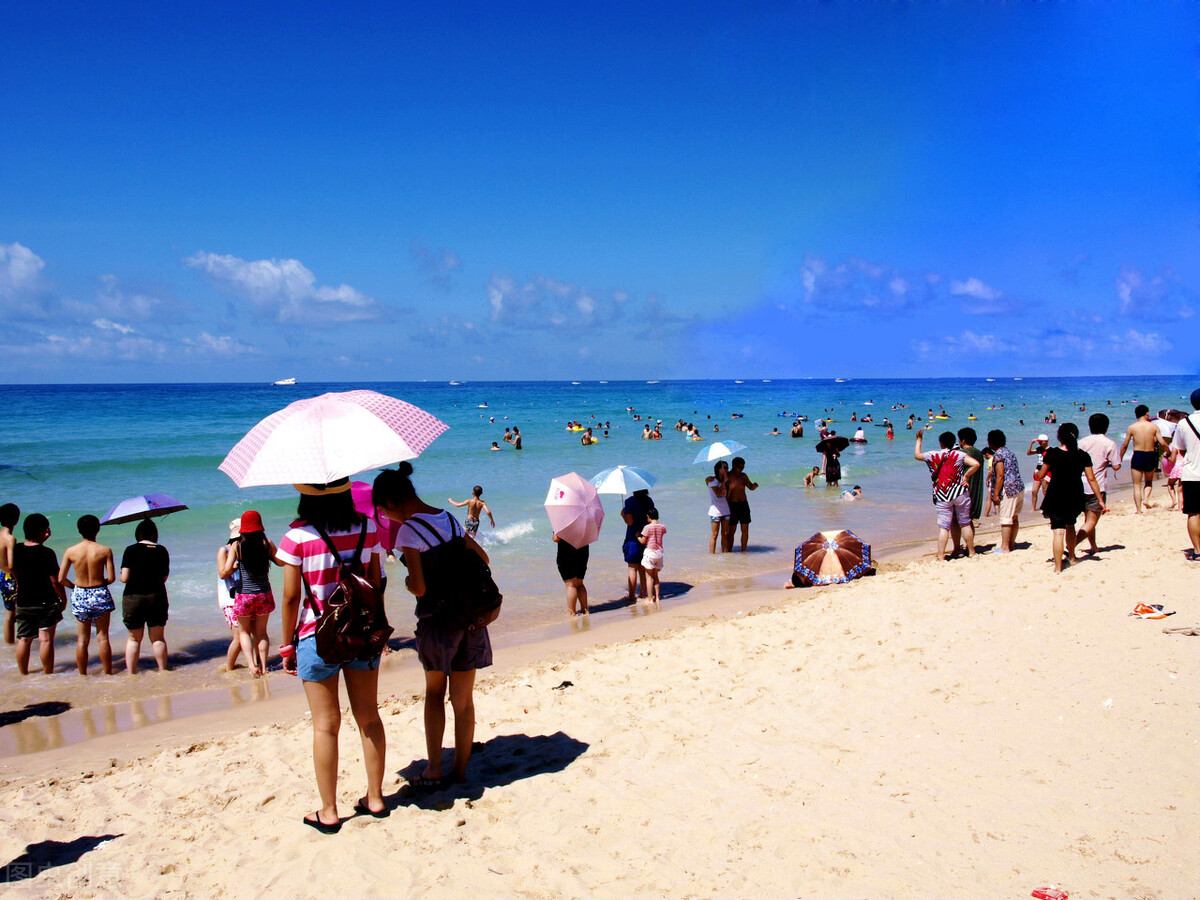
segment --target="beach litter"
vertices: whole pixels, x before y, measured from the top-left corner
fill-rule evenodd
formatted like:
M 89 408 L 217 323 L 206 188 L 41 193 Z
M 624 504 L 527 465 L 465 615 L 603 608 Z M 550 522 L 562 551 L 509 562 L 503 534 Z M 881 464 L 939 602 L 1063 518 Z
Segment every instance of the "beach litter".
M 1127 615 L 1138 617 L 1142 619 L 1162 619 L 1175 614 L 1175 611 L 1168 611 L 1164 610 L 1164 606 L 1160 604 L 1150 604 L 1140 603 L 1135 606 L 1135 609 Z
M 1068 892 L 1060 889 L 1047 887 L 1043 887 L 1035 889 L 1031 892 L 1031 896 L 1040 900 L 1068 900 L 1069 895 Z

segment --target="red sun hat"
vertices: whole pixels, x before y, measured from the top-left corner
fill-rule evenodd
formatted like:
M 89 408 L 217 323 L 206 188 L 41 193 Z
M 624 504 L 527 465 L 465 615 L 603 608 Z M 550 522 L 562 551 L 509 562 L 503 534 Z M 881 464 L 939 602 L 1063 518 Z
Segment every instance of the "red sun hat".
M 260 514 L 256 511 L 252 510 L 247 510 L 242 514 L 240 522 L 240 533 L 244 535 L 249 533 L 264 532 L 264 527 Z

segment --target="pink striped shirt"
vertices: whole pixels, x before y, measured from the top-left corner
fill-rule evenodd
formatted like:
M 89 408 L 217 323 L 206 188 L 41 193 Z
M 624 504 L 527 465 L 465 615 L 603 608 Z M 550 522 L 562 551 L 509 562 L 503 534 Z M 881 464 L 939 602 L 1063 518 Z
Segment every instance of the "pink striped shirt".
M 318 609 L 323 610 L 324 603 L 337 584 L 340 566 L 315 528 L 297 520 L 293 524 L 278 545 L 278 559 L 285 564 L 300 566 L 304 577 L 312 589 L 312 594 Z M 350 532 L 330 532 L 329 536 L 342 559 L 348 561 L 353 555 L 358 543 L 360 529 L 356 527 Z M 367 534 L 361 557 L 364 569 L 368 568 L 372 554 L 381 554 L 374 522 L 366 519 Z M 299 617 L 301 639 L 312 635 L 315 630 L 316 616 L 304 600 L 303 585 Z
M 660 523 L 650 523 L 645 526 L 642 531 L 642 536 L 647 538 L 645 547 L 650 550 L 663 551 L 663 537 L 667 531 L 666 527 Z

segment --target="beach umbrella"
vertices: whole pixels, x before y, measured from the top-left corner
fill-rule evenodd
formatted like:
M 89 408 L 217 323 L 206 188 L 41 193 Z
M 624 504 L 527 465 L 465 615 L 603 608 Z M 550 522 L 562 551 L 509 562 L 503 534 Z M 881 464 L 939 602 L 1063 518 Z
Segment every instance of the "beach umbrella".
M 799 582 L 799 586 L 824 585 L 848 582 L 865 574 L 873 573 L 869 546 L 849 530 L 834 532 L 818 532 L 795 549 L 793 583 Z
M 593 543 L 598 539 L 604 514 L 598 492 L 593 484 L 573 471 L 552 479 L 544 505 L 553 530 L 563 539 L 577 548 Z
M 1172 423 L 1177 423 L 1188 417 L 1188 413 L 1177 409 L 1166 409 L 1158 411 L 1157 417 Z
M 849 440 L 845 437 L 837 435 L 832 435 L 816 443 L 816 450 L 823 454 L 836 450 L 839 453 L 847 449 L 849 445 Z
M 733 441 L 717 441 L 700 451 L 692 463 L 697 464 L 708 462 L 713 462 L 724 457 L 731 456 L 740 451 L 746 449 L 746 445 Z
M 240 487 L 297 483 L 326 484 L 354 474 L 417 457 L 448 427 L 434 416 L 406 402 L 370 390 L 355 390 L 296 401 L 259 422 L 231 450 L 219 467 Z
M 381 546 L 386 551 L 394 551 L 396 538 L 400 525 L 393 520 L 381 514 L 376 508 L 372 499 L 372 485 L 362 481 L 351 481 L 351 493 L 354 506 L 357 511 L 375 521 Z
M 188 509 L 182 502 L 164 493 L 144 494 L 122 500 L 111 508 L 100 521 L 101 525 L 126 523 L 158 516 L 164 516 L 170 513 Z
M 612 468 L 606 469 L 594 476 L 590 480 L 600 494 L 611 494 L 628 495 L 638 490 L 648 489 L 656 483 L 657 478 L 643 468 L 632 466 L 619 465 Z

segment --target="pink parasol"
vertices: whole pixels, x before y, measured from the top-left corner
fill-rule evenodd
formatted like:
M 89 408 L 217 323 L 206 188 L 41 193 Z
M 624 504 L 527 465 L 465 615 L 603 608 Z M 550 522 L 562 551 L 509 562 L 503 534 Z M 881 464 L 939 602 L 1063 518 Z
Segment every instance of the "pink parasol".
M 394 551 L 396 538 L 399 528 L 399 524 L 378 512 L 372 500 L 372 485 L 362 481 L 352 481 L 351 486 L 351 492 L 355 509 L 362 514 L 374 520 L 376 524 L 380 543 L 385 551 Z
M 596 487 L 586 479 L 574 472 L 552 479 L 544 505 L 553 529 L 560 537 L 575 547 L 582 547 L 596 541 L 599 535 L 604 513 Z
M 296 401 L 259 422 L 234 446 L 219 467 L 240 487 L 297 483 L 322 484 L 419 456 L 448 426 L 418 407 L 373 391 L 355 390 Z

